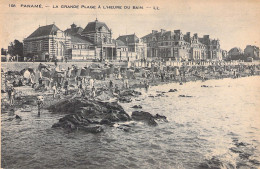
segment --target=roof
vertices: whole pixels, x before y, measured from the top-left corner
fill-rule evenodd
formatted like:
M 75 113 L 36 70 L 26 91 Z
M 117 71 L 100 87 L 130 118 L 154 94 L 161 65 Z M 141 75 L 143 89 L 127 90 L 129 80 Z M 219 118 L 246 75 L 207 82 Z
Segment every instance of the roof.
M 89 44 L 90 45 L 94 43 L 89 39 L 89 38 L 81 36 L 82 35 L 76 34 L 74 35 L 70 35 L 71 39 L 71 42 L 74 43 L 82 43 Z
M 31 35 L 26 38 L 29 38 L 44 36 L 51 35 L 59 30 L 61 30 L 54 24 L 50 24 L 52 25 L 48 25 L 40 27 L 34 31 Z
M 81 34 L 81 33 L 83 30 L 83 28 L 79 27 L 77 27 L 74 29 L 69 28 L 65 30 L 65 32 L 71 35 L 80 34 Z
M 240 53 L 243 53 L 242 49 L 237 47 L 235 47 L 231 49 L 230 48 L 229 53 L 232 52 L 236 51 Z
M 151 33 L 142 37 L 141 39 L 151 37 L 156 36 L 157 39 L 159 36 L 172 36 L 174 33 L 171 31 L 164 31 L 163 33 L 161 32 L 157 32 L 153 34 L 154 33 Z
M 113 38 L 112 42 L 117 44 L 117 46 L 126 46 L 126 45 L 123 41 L 119 40 L 114 40 Z
M 104 22 L 99 22 L 97 19 L 93 22 L 89 22 L 88 24 L 83 31 L 83 32 L 87 33 L 85 32 L 96 32 L 94 31 L 99 30 L 103 27 L 104 27 L 108 30 L 110 31 L 108 27 Z
M 139 38 L 134 34 L 130 34 L 132 35 L 124 35 L 120 36 L 115 40 L 119 40 L 126 44 L 129 43 L 139 43 Z
M 150 34 L 143 36 L 141 39 L 145 38 L 150 37 L 154 34 L 151 33 Z

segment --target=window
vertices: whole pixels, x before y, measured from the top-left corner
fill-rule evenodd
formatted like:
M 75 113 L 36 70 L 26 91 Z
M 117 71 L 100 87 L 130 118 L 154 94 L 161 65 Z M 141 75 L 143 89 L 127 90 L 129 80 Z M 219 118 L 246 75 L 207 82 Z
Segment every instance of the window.
M 36 43 L 36 45 L 37 51 L 41 51 L 42 49 L 42 41 L 40 41 Z
M 29 42 L 28 45 L 28 52 L 31 53 L 32 51 L 32 42 Z

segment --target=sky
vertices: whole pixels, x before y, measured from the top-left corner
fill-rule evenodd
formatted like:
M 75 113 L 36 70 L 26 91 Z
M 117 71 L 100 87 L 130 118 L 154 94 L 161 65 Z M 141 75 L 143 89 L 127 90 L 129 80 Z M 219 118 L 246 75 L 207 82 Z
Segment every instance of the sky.
M 260 0 L 249 0 L 245 1 L 241 0 L 220 0 L 216 1 L 210 0 L 163 0 L 159 1 L 151 0 L 90 0 L 86 1 L 82 0 L 66 0 L 60 1 L 56 0 L 9 0 L 7 1 L 1 1 L 0 20 L 2 24 L 0 31 L 0 47 L 7 48 L 8 44 L 16 39 L 21 41 L 29 35 L 40 26 L 42 26 L 55 23 L 61 30 L 67 29 L 73 23 L 84 28 L 88 23 L 97 19 L 102 22 L 106 23 L 113 33 L 113 38 L 117 38 L 120 35 L 135 33 L 139 38 L 148 34 L 155 30 L 165 29 L 173 31 L 179 29 L 184 33 L 189 32 L 192 34 L 197 33 L 201 37 L 204 35 L 210 35 L 210 38 L 220 40 L 221 48 L 225 50 L 229 50 L 234 47 L 239 47 L 243 49 L 248 45 L 253 45 L 260 46 Z M 61 5 L 83 5 L 88 6 L 90 5 L 98 7 L 100 5 L 101 9 L 77 9 L 61 8 Z M 39 9 L 21 7 L 22 4 L 27 5 L 35 4 L 40 4 L 44 7 Z M 108 6 L 130 6 L 131 9 L 104 9 Z M 133 6 L 142 6 L 144 9 L 132 9 Z M 14 8 L 9 7 L 9 4 L 16 4 Z M 153 7 L 158 7 L 160 10 L 154 10 Z M 52 8 L 57 5 L 60 8 Z

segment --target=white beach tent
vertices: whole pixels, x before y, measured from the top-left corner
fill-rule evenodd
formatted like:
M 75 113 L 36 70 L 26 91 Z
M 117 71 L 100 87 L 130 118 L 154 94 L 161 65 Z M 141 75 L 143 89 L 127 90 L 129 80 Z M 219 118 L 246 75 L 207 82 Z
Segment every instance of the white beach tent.
M 25 78 L 29 79 L 31 75 L 30 71 L 28 70 L 26 70 L 23 74 L 24 78 Z

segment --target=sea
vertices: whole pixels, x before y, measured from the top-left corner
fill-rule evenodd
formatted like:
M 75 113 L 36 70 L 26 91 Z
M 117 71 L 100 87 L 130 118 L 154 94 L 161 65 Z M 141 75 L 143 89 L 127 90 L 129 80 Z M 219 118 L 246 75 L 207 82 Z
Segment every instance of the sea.
M 142 105 L 142 111 L 147 111 L 154 115 L 158 113 L 167 117 L 168 122 L 158 121 L 158 126 L 153 127 L 140 122 L 126 122 L 132 126 L 129 131 L 124 131 L 116 126 L 106 128 L 105 132 L 97 134 L 85 133 L 81 131 L 69 132 L 59 129 L 54 129 L 50 127 L 64 116 L 45 111 L 38 118 L 36 106 L 30 113 L 18 110 L 14 113 L 20 115 L 22 120 L 12 120 L 8 114 L 1 114 L 1 167 L 8 168 L 26 169 L 33 168 L 76 168 L 80 169 L 89 168 L 102 168 L 111 169 L 115 168 L 170 169 L 228 168 L 232 169 L 253 168 L 260 168 L 260 76 L 233 79 L 227 79 L 191 82 L 182 84 L 174 83 L 150 87 L 147 91 L 143 89 L 136 89 L 142 92 L 141 96 L 134 98 L 131 103 L 120 103 L 129 115 L 136 109 L 130 108 L 135 105 Z M 171 89 L 177 89 L 177 92 L 167 92 Z M 179 97 L 179 95 L 192 96 L 190 97 Z

